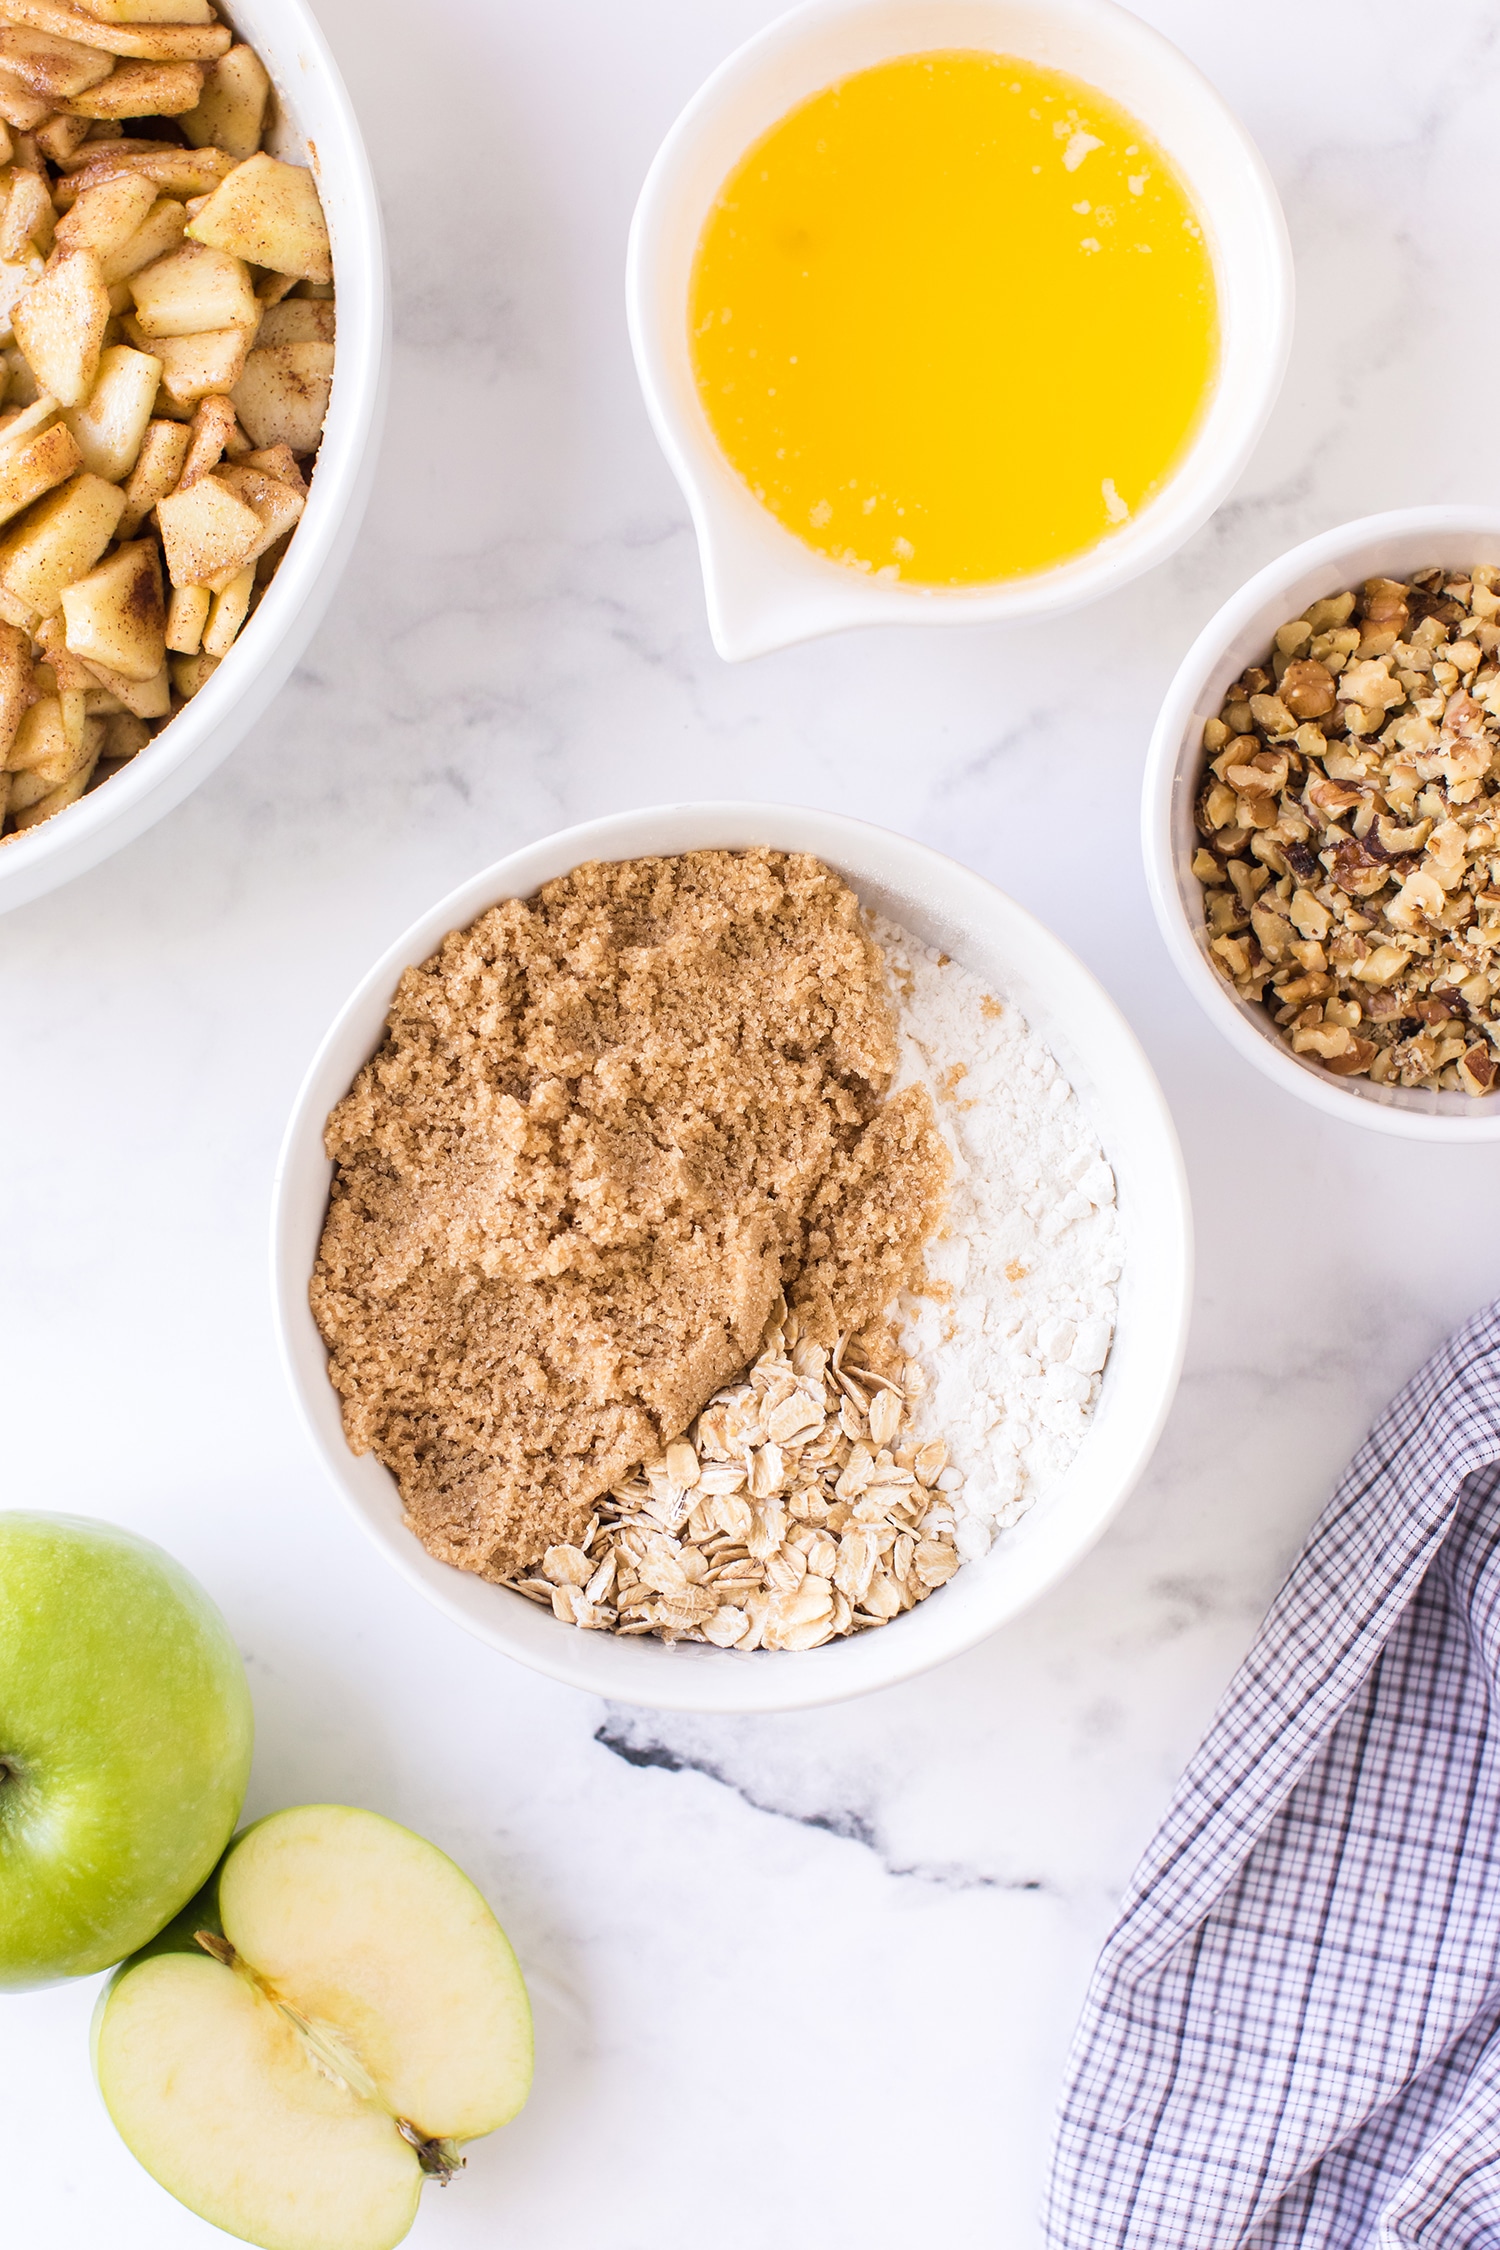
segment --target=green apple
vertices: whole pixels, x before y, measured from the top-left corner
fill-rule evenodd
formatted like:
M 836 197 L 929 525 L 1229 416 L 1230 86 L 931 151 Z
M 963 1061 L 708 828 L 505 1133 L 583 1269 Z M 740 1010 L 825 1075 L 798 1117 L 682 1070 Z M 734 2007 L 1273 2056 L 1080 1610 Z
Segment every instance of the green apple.
M 77 1517 L 0 1510 L 0 1989 L 18 1989 L 112 1966 L 156 1933 L 203 1884 L 233 1831 L 248 1779 L 254 1721 L 242 1662 L 220 1613 L 189 1574 L 154 1544 L 116 1527 Z
M 532 2077 L 532 2017 L 514 1952 L 486 1902 L 462 1871 L 432 1844 L 377 1814 L 343 1806 L 315 1805 L 277 1812 L 237 1837 L 207 1888 L 138 1958 L 122 1965 L 101 1999 L 94 2023 L 94 2068 L 108 2112 L 132 2153 L 160 2184 L 202 2218 L 263 2250 L 390 2250 L 411 2228 L 425 2176 L 445 2182 L 463 2162 L 457 2146 L 509 2122 L 525 2101 Z

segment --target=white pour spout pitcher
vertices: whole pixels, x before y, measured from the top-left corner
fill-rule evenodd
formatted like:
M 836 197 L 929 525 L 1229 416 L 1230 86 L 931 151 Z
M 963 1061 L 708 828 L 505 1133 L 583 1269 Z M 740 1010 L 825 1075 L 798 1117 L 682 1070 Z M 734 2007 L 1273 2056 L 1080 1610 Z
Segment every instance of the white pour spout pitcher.
M 1280 204 L 1258 150 L 1212 87 L 1177 49 L 1114 0 L 810 0 L 741 46 L 706 82 L 674 123 L 650 168 L 634 213 L 627 260 L 627 311 L 635 361 L 651 422 L 689 505 L 699 544 L 710 630 L 718 654 L 733 662 L 846 628 L 871 625 L 995 622 L 1066 610 L 1127 582 L 1175 551 L 1220 504 L 1244 468 L 1277 396 L 1291 345 L 1294 294 L 1291 254 Z M 1196 436 L 1158 496 L 1094 547 L 1046 570 L 987 584 L 949 588 L 879 580 L 806 546 L 757 501 L 717 445 L 699 397 L 690 355 L 689 303 L 694 251 L 718 192 L 744 153 L 794 106 L 848 74 L 900 56 L 940 49 L 986 50 L 1066 72 L 1103 92 L 1137 118 L 1175 164 L 1205 226 L 1217 281 L 1221 337 L 1220 368 Z

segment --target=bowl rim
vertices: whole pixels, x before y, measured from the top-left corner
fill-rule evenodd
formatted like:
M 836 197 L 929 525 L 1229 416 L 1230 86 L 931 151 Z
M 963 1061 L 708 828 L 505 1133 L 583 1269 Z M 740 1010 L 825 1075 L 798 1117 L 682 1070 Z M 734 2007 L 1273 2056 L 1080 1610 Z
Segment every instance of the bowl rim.
M 269 1244 L 273 1318 L 282 1365 L 314 1452 L 365 1533 L 408 1582 L 461 1627 L 532 1670 L 613 1701 L 656 1709 L 755 1712 L 809 1708 L 902 1682 L 980 1643 L 1048 1590 L 1088 1552 L 1134 1489 L 1154 1452 L 1178 1386 L 1192 1304 L 1192 1216 L 1185 1169 L 1171 1114 L 1142 1048 L 1116 1004 L 1061 940 L 984 878 L 926 846 L 866 822 L 806 807 L 732 800 L 641 807 L 554 832 L 484 868 L 438 900 L 387 946 L 338 1010 L 313 1055 L 291 1110 L 275 1167 Z M 881 1632 L 798 1656 L 735 1654 L 665 1649 L 557 1627 L 538 1647 L 523 1638 L 537 1612 L 517 1596 L 514 1610 L 474 1606 L 465 1591 L 485 1583 L 431 1558 L 403 1524 L 389 1472 L 348 1452 L 308 1301 L 307 1212 L 326 1209 L 328 1166 L 321 1144 L 324 1119 L 374 1045 L 402 970 L 429 957 L 442 937 L 505 897 L 530 896 L 540 883 L 586 861 L 707 847 L 813 850 L 838 866 L 838 843 L 872 853 L 895 850 L 910 873 L 980 901 L 997 925 L 1040 948 L 1062 986 L 1085 996 L 1099 1019 L 1088 1036 L 1110 1048 L 1111 1098 L 1132 1101 L 1151 1154 L 1135 1163 L 1154 1172 L 1152 1256 L 1158 1263 L 1149 1366 L 1133 1378 L 1123 1445 L 1117 1431 L 1107 1470 L 1080 1482 L 1085 1510 L 1055 1559 L 995 1612 L 942 1635 Z M 653 845 L 644 838 L 671 821 L 700 838 Z M 778 840 L 778 827 L 789 819 L 820 842 Z M 350 1064 L 350 1034 L 362 1019 L 359 1059 Z M 747 833 L 739 843 L 722 841 L 736 826 Z M 955 925 L 980 929 L 959 910 Z
M 1238 588 L 1203 626 L 1181 661 L 1158 713 L 1147 755 L 1142 791 L 1141 838 L 1148 888 L 1159 929 L 1180 974 L 1199 1006 L 1236 1051 L 1275 1085 L 1328 1116 L 1397 1137 L 1461 1145 L 1500 1140 L 1500 1091 L 1485 1097 L 1414 1095 L 1412 1090 L 1373 1087 L 1358 1079 L 1337 1079 L 1292 1054 L 1259 1009 L 1239 1000 L 1210 965 L 1183 895 L 1173 827 L 1178 782 L 1201 761 L 1205 690 L 1235 642 L 1255 627 L 1269 638 L 1274 629 L 1257 624 L 1288 587 L 1327 574 L 1330 588 L 1343 583 L 1334 567 L 1361 548 L 1469 536 L 1494 540 L 1500 562 L 1500 509 L 1451 503 L 1395 508 L 1344 522 L 1314 535 L 1271 559 Z M 1417 1107 L 1416 1100 L 1469 1103 L 1464 1111 Z
M 719 655 L 734 662 L 825 634 L 873 623 L 954 625 L 1016 619 L 1068 610 L 1131 580 L 1175 552 L 1219 506 L 1243 470 L 1276 403 L 1290 354 L 1295 310 L 1295 270 L 1284 213 L 1261 151 L 1217 89 L 1175 44 L 1116 0 L 953 0 L 977 12 L 1022 7 L 1056 17 L 1064 27 L 1132 44 L 1171 85 L 1213 119 L 1216 140 L 1234 155 L 1257 211 L 1260 302 L 1235 360 L 1259 354 L 1260 374 L 1240 410 L 1206 451 L 1201 430 L 1163 489 L 1142 513 L 1129 545 L 1107 537 L 1081 555 L 1022 578 L 963 588 L 879 585 L 806 547 L 753 500 L 721 453 L 705 419 L 676 403 L 673 371 L 687 325 L 662 276 L 677 195 L 697 139 L 746 82 L 833 27 L 891 11 L 901 0 L 803 0 L 741 43 L 704 80 L 668 128 L 643 181 L 630 226 L 625 279 L 627 326 L 648 418 L 688 505 L 699 547 L 711 633 Z M 736 549 L 757 592 L 748 598 L 737 588 Z M 767 588 L 778 574 L 789 590 L 778 605 Z M 738 136 L 724 173 L 743 152 Z
M 391 323 L 385 242 L 378 195 L 356 113 L 330 47 L 306 0 L 230 0 L 226 18 L 259 51 L 272 43 L 258 16 L 281 17 L 277 55 L 265 54 L 278 101 L 307 146 L 319 183 L 334 166 L 341 198 L 329 208 L 340 324 L 328 421 L 304 512 L 283 560 L 244 632 L 214 675 L 153 742 L 153 750 L 54 818 L 0 846 L 0 913 L 33 901 L 106 860 L 184 800 L 231 752 L 277 696 L 319 626 L 352 551 L 373 486 L 388 393 Z M 319 99 L 337 128 L 306 132 L 291 60 L 300 74 L 320 81 Z

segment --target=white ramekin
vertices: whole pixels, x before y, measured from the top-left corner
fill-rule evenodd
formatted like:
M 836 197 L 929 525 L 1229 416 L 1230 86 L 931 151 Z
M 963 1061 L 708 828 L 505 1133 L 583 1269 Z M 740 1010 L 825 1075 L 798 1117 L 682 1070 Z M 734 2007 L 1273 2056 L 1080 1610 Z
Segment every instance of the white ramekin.
M 324 435 L 304 514 L 274 579 L 232 650 L 201 691 L 131 764 L 68 809 L 0 846 L 0 911 L 31 901 L 104 860 L 182 801 L 261 717 L 308 645 L 353 548 L 374 476 L 387 379 L 389 314 L 383 234 L 373 178 L 349 96 L 321 32 L 304 0 L 232 0 L 236 34 L 257 48 L 275 84 L 278 119 L 272 153 L 314 166 L 333 245 L 338 313 L 334 383 Z
M 1191 1213 L 1174 1126 L 1148 1063 L 1124 1018 L 1092 976 L 1053 935 L 981 877 L 925 847 L 859 821 L 798 807 L 730 803 L 668 805 L 611 817 L 549 837 L 489 868 L 436 904 L 374 965 L 338 1016 L 309 1069 L 287 1128 L 276 1176 L 272 1238 L 274 1308 L 285 1367 L 315 1448 L 346 1501 L 389 1561 L 451 1618 L 515 1660 L 599 1696 L 663 1709 L 777 1711 L 828 1702 L 901 1681 L 974 1645 L 1031 1603 L 1081 1558 L 1131 1491 L 1155 1445 L 1178 1382 L 1191 1296 Z M 880 1630 L 808 1653 L 745 1653 L 580 1632 L 516 1595 L 432 1559 L 404 1526 L 396 1483 L 378 1461 L 349 1452 L 307 1293 L 332 1177 L 322 1138 L 326 1117 L 378 1043 L 402 971 L 428 958 L 445 935 L 504 897 L 525 896 L 584 861 L 757 845 L 816 854 L 843 873 L 863 898 L 953 955 L 1014 1001 L 1055 1054 L 1086 1107 L 1116 1174 L 1126 1245 L 1118 1325 L 1097 1411 L 1063 1484 L 934 1597 Z
M 719 654 L 734 661 L 854 625 L 992 622 L 1070 608 L 1124 583 L 1177 549 L 1222 501 L 1249 458 L 1280 387 L 1292 336 L 1293 266 L 1281 208 L 1258 150 L 1213 88 L 1175 47 L 1113 0 L 810 0 L 745 43 L 711 76 L 673 125 L 648 174 L 634 216 L 627 260 L 627 311 L 637 370 L 653 426 L 690 507 L 698 537 L 711 632 Z M 1177 164 L 1207 225 L 1218 283 L 1222 326 L 1221 368 L 1204 422 L 1184 461 L 1156 500 L 1088 553 L 1042 573 L 976 588 L 934 589 L 879 583 L 814 552 L 757 503 L 718 447 L 698 396 L 689 354 L 688 289 L 698 234 L 724 179 L 745 150 L 796 103 L 844 75 L 898 55 L 950 46 L 989 49 L 1062 69 L 1107 93 L 1139 118 Z
M 1193 811 L 1203 764 L 1203 723 L 1219 713 L 1228 687 L 1248 665 L 1262 660 L 1279 626 L 1300 614 L 1314 600 L 1379 575 L 1403 579 L 1424 566 L 1500 565 L 1500 510 L 1442 505 L 1393 511 L 1344 524 L 1303 543 L 1266 566 L 1231 598 L 1204 628 L 1179 668 L 1160 712 L 1148 755 L 1143 797 L 1143 853 L 1156 917 L 1175 962 L 1196 1000 L 1239 1053 L 1280 1087 L 1332 1116 L 1407 1138 L 1460 1142 L 1500 1140 L 1500 1092 L 1483 1097 L 1374 1085 L 1362 1078 L 1340 1078 L 1292 1052 L 1264 1009 L 1242 1001 L 1209 961 L 1203 890 L 1190 868 L 1198 844 Z

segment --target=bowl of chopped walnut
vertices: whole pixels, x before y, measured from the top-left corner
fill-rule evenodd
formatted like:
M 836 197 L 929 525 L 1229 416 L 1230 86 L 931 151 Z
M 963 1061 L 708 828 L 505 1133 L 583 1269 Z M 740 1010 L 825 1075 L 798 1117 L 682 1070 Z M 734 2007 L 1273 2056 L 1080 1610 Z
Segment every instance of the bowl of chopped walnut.
M 1222 608 L 1189 652 L 1165 701 L 1149 754 L 1143 810 L 1144 852 L 1157 920 L 1191 991 L 1238 1051 L 1281 1086 L 1327 1112 L 1402 1136 L 1455 1141 L 1500 1139 L 1500 512 L 1447 507 L 1404 510 L 1356 521 L 1303 544 L 1264 569 Z

